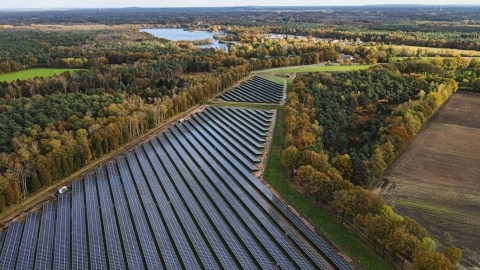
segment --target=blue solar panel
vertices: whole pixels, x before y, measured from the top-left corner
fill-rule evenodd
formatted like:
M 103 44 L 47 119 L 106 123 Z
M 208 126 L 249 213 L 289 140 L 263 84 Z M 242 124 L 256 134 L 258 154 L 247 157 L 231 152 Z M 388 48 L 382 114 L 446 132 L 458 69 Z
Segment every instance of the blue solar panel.
M 246 124 L 252 129 L 257 130 L 260 132 L 267 132 L 268 130 L 268 125 L 265 123 L 262 124 L 256 121 L 251 117 L 247 116 L 246 115 L 244 111 L 240 109 L 235 109 L 231 108 L 229 109 L 224 109 L 225 112 L 238 121 L 242 122 Z
M 224 120 L 229 123 L 230 126 L 235 129 L 240 133 L 245 135 L 260 143 L 265 142 L 264 136 L 265 138 L 266 134 L 267 133 L 258 131 L 251 129 L 247 126 L 241 122 L 239 122 L 234 119 L 225 113 L 224 109 L 220 109 L 215 107 L 210 107 L 206 109 L 211 112 L 217 117 Z
M 0 255 L 2 250 L 4 240 L 6 235 L 6 232 L 0 232 Z
M 159 159 L 153 151 L 149 151 L 150 147 L 146 145 L 144 146 L 155 171 L 161 181 L 160 182 L 164 188 L 167 196 L 174 209 L 176 214 L 181 221 L 184 229 L 188 235 L 189 239 L 192 243 L 197 254 L 202 264 L 205 268 L 218 269 L 219 267 L 213 255 L 198 229 L 198 226 L 193 221 L 180 196 L 177 194 L 175 189 L 170 180 L 171 180 L 164 168 L 160 163 L 161 158 L 160 154 L 164 155 L 157 140 L 150 140 L 155 151 L 159 155 Z
M 151 166 L 149 161 L 144 151 L 139 148 L 135 149 L 136 154 L 140 161 L 140 164 L 144 172 L 149 185 L 155 198 L 157 204 L 161 212 L 169 231 L 178 252 L 181 260 L 186 269 L 199 269 L 200 267 L 194 252 L 187 239 L 187 235 L 182 230 L 182 226 L 179 219 L 176 216 L 170 202 L 164 193 L 164 190 L 158 181 L 169 181 L 169 178 L 162 178 L 156 175 L 152 167 L 155 166 L 162 166 L 158 163 L 158 160 L 152 160 L 152 166 Z M 144 149 L 150 155 L 148 156 L 156 157 L 149 143 L 143 145 Z
M 236 266 L 228 263 L 232 262 L 230 254 L 227 253 L 229 249 L 239 259 L 240 263 L 243 268 L 250 269 L 255 265 L 238 241 L 234 241 L 235 237 L 209 200 L 203 192 L 200 187 L 179 156 L 168 142 L 164 136 L 159 136 L 158 139 L 173 162 L 172 166 L 176 167 L 178 171 L 176 185 L 187 204 L 194 214 L 202 230 L 212 244 L 217 246 L 217 254 L 221 257 L 220 261 L 227 261 L 222 265 L 227 268 Z M 212 221 L 213 227 L 204 213 L 206 213 Z M 190 193 L 187 183 L 192 191 Z M 196 164 L 190 164 L 193 168 Z M 222 236 L 224 240 L 220 238 L 217 236 Z
M 182 267 L 179 260 L 177 253 L 176 253 L 171 241 L 167 230 L 158 211 L 156 202 L 154 201 L 139 164 L 139 160 L 146 162 L 143 158 L 138 160 L 132 152 L 127 152 L 126 155 L 129 165 L 136 183 L 141 200 L 154 234 L 164 262 L 165 262 L 166 268 L 171 269 L 179 269 Z M 138 148 L 136 148 L 134 152 L 138 153 Z M 146 176 L 147 172 L 145 172 Z
M 35 269 L 52 269 L 53 247 L 54 243 L 55 229 L 55 204 L 50 202 L 44 204 L 42 208 L 42 215 L 38 238 L 37 244 L 37 248 L 35 262 Z
M 20 245 L 24 224 L 22 220 L 17 222 L 11 222 L 7 231 L 3 245 L 2 251 L 0 255 L 0 269 L 15 269 L 15 264 L 17 257 L 18 252 Z
M 259 224 L 256 220 L 245 207 L 244 199 L 248 201 L 248 196 L 243 196 L 237 197 L 233 194 L 230 194 L 231 186 L 224 186 L 224 183 L 228 183 L 232 181 L 231 177 L 233 173 L 236 173 L 235 169 L 229 167 L 229 169 L 221 167 L 222 162 L 228 164 L 213 147 L 210 146 L 196 131 L 192 130 L 188 131 L 182 124 L 181 126 L 177 126 L 179 129 L 200 154 L 199 156 L 207 159 L 209 164 L 213 169 L 220 176 L 222 180 L 215 183 L 225 196 L 228 196 L 228 201 L 233 202 L 240 199 L 239 203 L 232 204 L 239 215 L 245 222 L 258 240 L 273 258 L 276 263 L 282 268 L 287 269 L 291 269 L 295 268 L 290 261 L 278 247 L 275 243 L 275 239 L 270 238 L 267 234 L 267 229 L 262 229 L 263 225 L 264 216 L 258 216 Z M 246 206 L 250 207 L 251 205 Z
M 22 239 L 18 256 L 17 261 L 16 269 L 33 269 L 35 256 L 35 250 L 37 239 L 40 220 L 40 213 L 37 211 L 28 213 L 22 237 Z
M 106 256 L 105 252 L 104 239 L 100 214 L 99 204 L 97 192 L 96 182 L 93 175 L 89 174 L 84 177 L 85 192 L 86 204 L 87 222 L 88 228 L 88 239 L 90 259 L 90 269 L 106 269 L 107 267 Z
M 256 155 L 260 155 L 263 153 L 257 149 L 259 148 L 263 148 L 263 146 L 251 140 L 246 140 L 234 132 L 224 125 L 218 124 L 206 117 L 208 112 L 204 113 L 198 114 L 198 117 L 191 117 L 196 119 L 202 126 L 212 134 L 215 133 L 221 134 L 230 144 L 235 146 L 240 149 L 241 147 L 243 153 L 245 153 L 252 157 L 250 160 L 253 162 L 260 162 Z
M 208 194 L 217 205 L 220 213 L 222 213 L 227 221 L 230 222 L 231 226 L 239 236 L 251 254 L 255 258 L 262 269 L 268 269 L 276 266 L 263 251 L 258 244 L 263 244 L 266 242 L 257 242 L 256 238 L 259 234 L 263 234 L 258 228 L 254 221 L 250 220 L 247 216 L 242 204 L 236 198 L 232 196 L 229 189 L 224 186 L 223 179 L 218 178 L 214 167 L 219 166 L 207 158 L 208 154 L 201 149 L 195 148 L 200 146 L 192 137 L 190 133 L 187 139 L 174 127 L 170 129 L 175 136 L 175 139 L 169 132 L 165 133 L 182 157 L 189 163 L 193 163 L 193 159 L 202 169 L 201 171 L 194 166 L 190 166 L 196 177 L 202 186 L 207 190 Z M 186 152 L 177 144 L 179 143 L 185 148 Z M 249 234 L 248 230 L 250 230 L 253 236 Z M 192 159 L 187 155 L 191 155 Z
M 72 269 L 88 269 L 89 265 L 88 255 L 87 238 L 87 232 L 85 216 L 85 197 L 84 192 L 83 181 L 76 180 L 72 182 L 72 242 L 72 255 L 71 259 Z
M 278 103 L 282 100 L 284 89 L 284 85 L 269 80 L 258 76 L 251 79 L 244 82 L 238 86 L 227 92 L 221 95 L 220 98 L 227 100 L 246 102 L 267 103 Z
M 135 232 L 125 196 L 123 187 L 121 183 L 117 169 L 114 163 L 112 162 L 107 164 L 108 175 L 111 191 L 114 199 L 115 209 L 121 233 L 127 263 L 129 269 L 145 269 L 145 268 L 139 246 L 137 241 Z
M 258 170 L 258 168 L 238 150 L 238 148 L 226 142 L 222 139 L 219 142 L 212 137 L 209 133 L 204 130 L 202 126 L 195 121 L 195 118 L 188 121 L 190 122 L 185 122 L 183 125 L 191 130 L 195 128 L 204 138 L 211 143 L 213 148 L 218 149 L 223 152 L 223 151 L 231 153 L 234 156 L 246 167 L 251 170 Z
M 163 269 L 162 263 L 154 241 L 154 237 L 152 235 L 138 195 L 127 163 L 124 157 L 118 157 L 117 162 L 120 172 L 121 178 L 131 211 L 135 216 L 134 220 L 135 227 L 141 246 L 143 256 L 149 269 Z
M 70 243 L 71 239 L 71 230 L 70 223 L 71 225 L 70 198 L 70 194 L 59 194 L 58 198 L 57 215 L 55 230 L 54 258 L 53 263 L 53 269 L 67 269 L 71 268 L 70 259 L 70 251 L 71 247 Z
M 205 210 L 207 214 L 229 247 L 242 267 L 248 269 L 257 268 L 248 253 L 241 244 L 241 240 L 234 235 L 226 221 L 222 217 L 218 210 L 228 211 L 225 204 L 219 198 L 211 199 L 201 188 L 208 188 L 207 184 L 201 171 L 197 166 L 183 150 L 182 147 L 173 136 L 170 131 L 166 131 L 165 134 L 171 144 L 166 141 L 168 140 L 161 140 L 163 145 L 173 160 L 177 160 L 180 162 L 174 162 L 181 172 L 185 183 L 195 192 L 191 193 L 196 196 L 199 203 Z M 234 230 L 244 232 L 243 227 L 238 223 L 233 226 Z M 183 165 L 180 159 L 184 161 L 187 166 Z M 188 169 L 192 170 L 193 176 L 188 171 Z M 202 180 L 204 180 L 201 185 L 197 182 Z M 217 207 L 212 202 L 218 203 Z M 174 150 L 178 151 L 178 155 Z M 193 181 L 195 178 L 197 181 Z M 245 237 L 249 236 L 243 235 Z
M 121 270 L 122 269 L 126 269 L 126 265 L 124 260 L 124 256 L 122 250 L 122 245 L 115 215 L 114 206 L 112 200 L 109 184 L 106 175 L 104 167 L 101 167 L 96 170 L 96 176 L 100 203 L 99 208 L 100 206 L 103 222 L 103 228 L 105 235 L 105 244 L 106 242 L 108 264 L 111 269 Z

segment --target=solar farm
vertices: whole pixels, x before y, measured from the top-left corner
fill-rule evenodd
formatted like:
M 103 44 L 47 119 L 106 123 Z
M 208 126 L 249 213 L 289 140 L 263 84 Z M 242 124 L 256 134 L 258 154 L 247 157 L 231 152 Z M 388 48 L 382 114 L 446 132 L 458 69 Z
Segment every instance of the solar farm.
M 352 269 L 343 257 L 315 233 L 258 179 L 251 173 L 256 170 L 272 118 L 273 111 L 214 107 L 208 107 L 184 121 L 180 121 L 156 137 L 138 146 L 72 183 L 70 192 L 58 195 L 58 202 L 45 202 L 40 211 L 30 212 L 25 221 L 12 221 L 8 229 L 0 234 L 0 269 Z
M 270 78 L 258 76 L 254 76 L 253 78 L 246 81 L 229 91 L 221 95 L 220 98 L 226 101 L 237 102 L 264 103 L 272 103 L 279 104 L 283 100 L 284 94 L 284 86 L 283 79 L 277 78 Z

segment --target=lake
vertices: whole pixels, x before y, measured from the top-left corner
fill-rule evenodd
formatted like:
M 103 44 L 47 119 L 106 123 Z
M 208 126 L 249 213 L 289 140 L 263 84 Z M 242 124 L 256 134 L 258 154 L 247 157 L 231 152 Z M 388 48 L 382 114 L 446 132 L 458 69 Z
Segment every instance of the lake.
M 228 52 L 228 48 L 227 44 L 221 44 L 218 40 L 213 38 L 214 33 L 205 31 L 186 31 L 182 29 L 178 28 L 157 28 L 155 29 L 140 29 L 140 32 L 146 32 L 151 34 L 156 37 L 163 38 L 174 41 L 178 41 L 187 40 L 191 41 L 204 39 L 209 38 L 213 39 L 213 44 L 194 45 L 195 47 L 204 48 L 209 48 L 222 49 Z

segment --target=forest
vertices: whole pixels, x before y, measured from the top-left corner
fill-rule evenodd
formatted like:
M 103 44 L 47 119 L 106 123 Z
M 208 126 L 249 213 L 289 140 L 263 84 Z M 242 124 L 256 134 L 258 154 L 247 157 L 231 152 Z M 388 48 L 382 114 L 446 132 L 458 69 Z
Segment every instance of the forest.
M 413 262 L 415 269 L 454 269 L 454 265 L 460 261 L 459 249 L 452 247 L 446 248 L 443 254 L 436 251 L 436 243 L 430 237 L 426 229 L 412 219 L 398 215 L 385 202 L 380 196 L 367 189 L 371 184 L 379 179 L 388 165 L 401 153 L 431 115 L 438 108 L 458 89 L 458 84 L 455 80 L 441 77 L 431 73 L 426 76 L 417 74 L 423 69 L 420 61 L 408 61 L 395 64 L 388 64 L 361 71 L 338 73 L 321 73 L 299 76 L 295 78 L 292 92 L 288 94 L 285 119 L 286 131 L 285 148 L 282 153 L 282 162 L 286 168 L 290 179 L 306 196 L 310 197 L 319 204 L 326 204 L 342 215 L 352 218 L 356 225 L 363 228 L 371 238 L 379 240 L 388 248 L 390 257 L 398 254 Z
M 136 138 L 175 115 L 203 102 L 249 76 L 252 71 L 281 67 L 316 64 L 335 65 L 374 65 L 367 70 L 336 73 L 290 74 L 295 78 L 285 106 L 287 134 L 282 159 L 291 183 L 308 197 L 354 219 L 356 224 L 365 228 L 371 236 L 385 243 L 392 255 L 400 254 L 420 269 L 433 269 L 425 266 L 434 262 L 442 269 L 452 269 L 459 260 L 459 249 L 452 247 L 438 253 L 427 231 L 414 220 L 396 215 L 383 199 L 367 190 L 382 177 L 387 166 L 401 153 L 435 111 L 457 90 L 480 91 L 480 21 L 477 17 L 480 7 L 450 6 L 441 8 L 430 6 L 391 5 L 367 7 L 263 8 L 131 9 L 0 12 L 0 74 L 35 68 L 73 68 L 75 72 L 44 78 L 38 77 L 10 82 L 0 82 L 0 212 Z M 146 27 L 221 30 L 224 34 L 214 36 L 229 47 L 228 53 L 213 49 L 197 49 L 194 45 L 211 41 L 173 42 L 138 31 Z

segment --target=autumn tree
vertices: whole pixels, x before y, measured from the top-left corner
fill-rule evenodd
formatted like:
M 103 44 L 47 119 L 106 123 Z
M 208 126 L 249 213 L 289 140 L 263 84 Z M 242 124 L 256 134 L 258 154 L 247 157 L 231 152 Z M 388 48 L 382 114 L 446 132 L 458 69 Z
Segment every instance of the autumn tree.
M 415 269 L 422 270 L 451 270 L 455 269 L 451 262 L 444 256 L 441 253 L 433 251 L 424 251 L 418 253 L 413 260 L 413 265 Z

